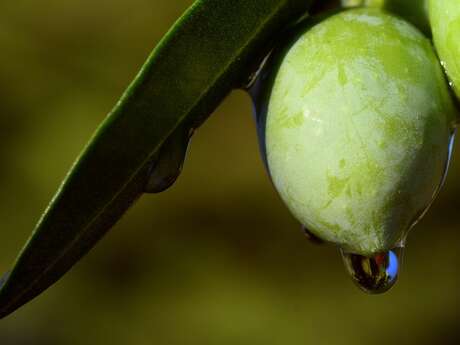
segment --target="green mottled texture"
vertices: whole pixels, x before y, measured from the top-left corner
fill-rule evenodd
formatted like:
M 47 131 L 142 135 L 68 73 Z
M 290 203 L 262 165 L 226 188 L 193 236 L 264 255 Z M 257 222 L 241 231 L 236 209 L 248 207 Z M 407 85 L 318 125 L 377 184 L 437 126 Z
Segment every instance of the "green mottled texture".
M 161 169 L 153 173 L 153 185 L 148 188 L 155 191 L 165 189 L 176 176 L 163 171 L 170 164 L 167 152 L 161 148 L 172 149 L 183 133 L 200 125 L 231 90 L 247 80 L 250 68 L 271 45 L 281 30 L 304 13 L 309 7 L 310 0 L 197 0 L 180 19 L 155 49 L 134 81 L 95 134 L 74 166 L 39 222 L 32 236 L 20 255 L 10 276 L 5 280 L 0 292 L 0 317 L 4 317 L 36 296 L 55 282 L 89 251 L 138 198 L 146 189 L 153 161 L 158 158 L 167 160 L 156 164 Z M 166 178 L 165 184 L 158 183 L 158 171 L 162 178 Z M 177 164 L 172 164 L 172 169 L 177 169 Z
M 342 0 L 343 7 L 364 6 L 381 8 L 398 15 L 409 21 L 416 26 L 426 34 L 430 36 L 430 27 L 428 17 L 428 0 Z
M 430 19 L 432 27 L 434 42 L 443 65 L 450 80 L 452 86 L 458 98 L 460 99 L 460 0 L 430 0 L 429 5 Z
M 390 249 L 428 206 L 438 189 L 445 170 L 450 136 L 455 112 L 441 68 L 430 43 L 418 30 L 404 21 L 375 9 L 353 9 L 330 17 L 307 31 L 274 61 L 273 84 L 268 86 L 269 99 L 266 122 L 266 146 L 268 166 L 274 183 L 281 196 L 295 216 L 311 231 L 320 238 L 337 244 L 352 252 L 367 255 Z

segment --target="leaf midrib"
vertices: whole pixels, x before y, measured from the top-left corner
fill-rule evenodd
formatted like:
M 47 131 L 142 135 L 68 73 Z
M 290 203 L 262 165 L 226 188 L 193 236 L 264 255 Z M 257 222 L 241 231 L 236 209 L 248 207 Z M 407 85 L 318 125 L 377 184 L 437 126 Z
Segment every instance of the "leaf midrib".
M 201 95 L 185 114 L 178 119 L 174 128 L 164 137 L 163 141 L 154 148 L 151 153 L 130 176 L 115 195 L 102 207 L 79 233 L 64 249 L 58 257 L 45 269 L 44 269 L 32 283 L 6 305 L 4 310 L 8 310 L 10 306 L 14 306 L 19 300 L 36 286 L 45 275 L 57 265 L 66 254 L 70 251 L 83 235 L 85 235 L 94 223 L 119 196 L 139 173 L 144 166 L 148 163 L 154 153 L 160 148 L 163 143 L 177 128 L 184 120 L 197 106 L 201 101 L 212 89 L 218 80 L 224 76 L 236 59 L 234 57 L 222 70 L 223 72 L 217 76 L 201 94 Z M 274 16 L 286 1 L 285 0 L 277 7 L 260 23 L 259 28 L 263 28 L 266 23 Z M 57 192 L 44 213 L 46 215 L 66 183 L 64 182 Z M 192 5 L 177 22 L 178 23 L 197 7 L 199 2 Z M 169 34 L 166 34 L 159 44 L 157 49 L 161 47 L 169 39 Z M 248 45 L 244 45 L 236 51 L 235 57 L 240 55 Z M 256 37 L 261 30 L 254 30 L 254 33 L 247 42 L 251 42 Z M 76 165 L 75 163 L 67 175 L 68 177 Z M 116 106 L 119 106 L 124 97 L 122 96 Z M 127 90 L 136 83 L 137 78 L 130 85 Z M 8 280 L 6 280 L 4 287 L 8 285 Z M 175 30 L 175 26 L 171 30 L 170 34 Z M 143 69 L 141 67 L 141 74 Z M 22 256 L 20 254 L 18 258 Z

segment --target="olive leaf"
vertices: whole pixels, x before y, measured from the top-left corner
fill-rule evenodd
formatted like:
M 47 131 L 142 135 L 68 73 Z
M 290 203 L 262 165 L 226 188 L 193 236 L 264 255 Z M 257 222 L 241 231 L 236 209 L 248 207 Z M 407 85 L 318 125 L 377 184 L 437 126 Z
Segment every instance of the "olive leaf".
M 78 159 L 43 215 L 31 237 L 19 256 L 12 271 L 4 278 L 0 294 L 0 317 L 5 317 L 52 285 L 92 248 L 95 244 L 145 191 L 158 192 L 167 188 L 177 177 L 190 133 L 204 121 L 231 90 L 241 84 L 284 27 L 305 13 L 309 6 L 309 0 L 197 0 L 183 15 L 154 50 L 136 78 L 99 128 Z

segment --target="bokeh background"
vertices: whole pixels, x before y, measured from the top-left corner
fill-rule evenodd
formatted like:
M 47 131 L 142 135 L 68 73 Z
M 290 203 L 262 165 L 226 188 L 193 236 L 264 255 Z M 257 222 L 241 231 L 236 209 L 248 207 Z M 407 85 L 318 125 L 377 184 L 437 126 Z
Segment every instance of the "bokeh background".
M 249 98 L 242 91 L 231 94 L 195 137 L 182 175 L 174 187 L 161 195 L 144 196 L 97 247 L 55 286 L 8 318 L 0 321 L 0 345 L 155 344 L 264 344 L 374 344 L 460 344 L 460 178 L 460 150 L 458 146 L 445 188 L 431 210 L 410 236 L 400 280 L 394 289 L 382 296 L 370 296 L 358 291 L 346 274 L 336 249 L 308 242 L 272 187 L 260 160 Z M 150 51 L 178 16 L 191 4 L 192 0 L 98 0 L 18 0 L 0 2 L 0 271 L 8 269 L 78 153 L 136 73 Z

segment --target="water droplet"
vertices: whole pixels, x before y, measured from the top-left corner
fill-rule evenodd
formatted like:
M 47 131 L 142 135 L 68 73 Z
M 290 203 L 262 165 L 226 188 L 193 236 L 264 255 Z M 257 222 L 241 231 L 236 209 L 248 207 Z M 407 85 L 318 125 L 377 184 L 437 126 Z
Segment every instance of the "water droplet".
M 267 110 L 269 94 L 265 85 L 271 83 L 270 78 L 271 67 L 270 55 L 266 57 L 266 58 L 248 84 L 246 90 L 251 98 L 253 105 L 253 112 L 256 125 L 258 139 L 261 156 L 267 172 L 269 172 L 267 163 L 265 139 L 265 134 L 267 115 Z
M 8 279 L 11 273 L 11 271 L 9 271 L 5 273 L 0 277 L 0 289 L 1 289 Z
M 436 199 L 445 183 L 446 182 L 449 169 L 452 158 L 457 130 L 453 127 L 450 134 L 448 141 L 449 141 L 448 146 L 448 150 L 444 168 L 443 175 L 439 183 L 432 196 L 431 200 L 428 205 L 417 214 L 412 221 L 411 225 L 406 231 L 403 235 L 406 236 L 409 231 L 424 217 Z
M 457 129 L 456 127 L 453 127 L 449 138 L 448 152 L 444 171 L 444 174 L 440 184 L 439 189 L 437 192 L 439 193 L 439 191 L 443 186 L 445 184 L 448 172 L 452 158 L 454 148 Z
M 251 95 L 251 91 L 253 88 L 265 66 L 270 56 L 270 52 L 257 64 L 253 71 L 241 86 L 241 89 L 248 91 Z
M 341 252 L 347 271 L 355 283 L 364 291 L 371 294 L 378 294 L 386 292 L 394 285 L 397 280 L 402 260 L 403 247 L 401 246 L 383 253 L 379 253 L 369 257 L 357 254 L 349 253 L 341 249 Z
M 309 241 L 315 244 L 316 244 L 320 245 L 325 243 L 325 241 L 324 241 L 315 235 L 306 227 L 302 225 L 302 230 Z
M 183 128 L 187 127 L 181 127 L 174 132 L 165 142 L 161 148 L 158 156 L 153 160 L 149 178 L 145 188 L 145 193 L 159 193 L 164 191 L 173 185 L 181 173 L 188 149 L 193 130 Z

